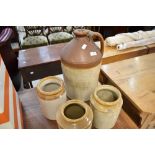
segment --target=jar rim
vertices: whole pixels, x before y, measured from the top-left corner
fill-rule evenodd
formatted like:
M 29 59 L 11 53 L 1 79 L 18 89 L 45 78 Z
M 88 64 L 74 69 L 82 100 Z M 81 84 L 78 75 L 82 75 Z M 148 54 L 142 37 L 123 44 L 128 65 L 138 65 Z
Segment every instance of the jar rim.
M 86 103 L 80 100 L 74 99 L 73 100 L 69 100 L 64 104 L 62 105 L 61 110 L 60 112 L 62 116 L 63 116 L 66 121 L 74 123 L 84 119 L 88 112 L 88 107 L 87 109 L 88 104 L 87 106 Z M 75 119 L 71 119 L 67 117 L 66 116 L 64 113 L 65 108 L 70 105 L 73 105 L 71 104 L 76 104 L 82 107 L 83 109 L 84 107 L 85 113 L 79 118 Z
M 46 77 L 40 80 L 36 87 L 38 95 L 42 98 L 48 99 L 47 98 L 53 99 L 52 98 L 57 98 L 58 96 L 63 94 L 65 90 L 64 89 L 64 84 L 62 79 L 58 77 L 53 76 L 50 76 Z M 45 84 L 46 84 L 49 83 L 55 83 L 61 86 L 59 87 L 55 90 L 49 92 L 42 90 L 42 86 Z M 53 97 L 52 96 L 53 94 Z
M 110 106 L 117 105 L 115 104 L 119 101 L 117 100 L 120 100 L 121 96 L 121 94 L 119 90 L 115 87 L 110 85 L 100 85 L 102 86 L 98 86 L 95 90 L 93 94 L 95 100 L 101 104 L 102 105 Z M 113 101 L 110 102 L 104 101 L 101 99 L 100 98 L 97 94 L 98 90 L 99 92 L 101 90 L 109 90 L 113 92 L 117 95 L 117 99 Z

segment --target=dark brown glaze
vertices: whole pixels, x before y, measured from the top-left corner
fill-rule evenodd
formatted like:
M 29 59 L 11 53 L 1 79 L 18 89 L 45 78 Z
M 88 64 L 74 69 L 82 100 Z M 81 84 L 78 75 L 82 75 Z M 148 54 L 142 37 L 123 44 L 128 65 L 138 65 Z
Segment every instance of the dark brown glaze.
M 87 30 L 81 29 L 79 29 L 74 31 L 75 36 L 63 49 L 61 53 L 61 62 L 72 67 L 81 68 L 88 68 L 93 67 L 101 63 L 101 60 L 103 55 L 104 41 L 102 35 L 96 32 L 94 32 Z M 97 39 L 96 38 L 101 42 L 101 50 L 96 46 L 93 40 L 93 39 Z

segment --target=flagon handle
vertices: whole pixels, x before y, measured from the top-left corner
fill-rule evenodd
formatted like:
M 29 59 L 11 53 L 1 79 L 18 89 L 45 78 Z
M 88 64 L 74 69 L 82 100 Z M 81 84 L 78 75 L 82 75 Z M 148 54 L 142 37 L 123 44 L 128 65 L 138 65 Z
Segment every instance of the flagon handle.
M 90 30 L 82 29 L 78 29 L 74 30 L 74 33 L 76 37 L 83 37 L 87 36 L 92 39 L 95 40 L 101 41 L 100 42 L 100 46 L 101 44 L 100 50 L 102 55 L 103 55 L 104 49 L 104 40 L 101 34 L 97 32 L 94 32 Z
M 102 55 L 103 55 L 104 49 L 104 40 L 101 34 L 97 32 L 89 31 L 88 34 L 88 36 L 92 38 L 93 40 L 97 39 L 96 40 L 100 41 L 100 46 L 101 44 L 100 50 Z

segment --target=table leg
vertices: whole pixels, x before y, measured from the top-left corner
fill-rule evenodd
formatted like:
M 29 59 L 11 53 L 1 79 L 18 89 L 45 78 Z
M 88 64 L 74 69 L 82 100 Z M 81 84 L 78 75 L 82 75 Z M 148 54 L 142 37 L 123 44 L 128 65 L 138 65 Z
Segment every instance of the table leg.
M 149 114 L 144 122 L 141 127 L 143 129 L 144 129 L 148 128 L 150 123 L 154 121 L 155 117 L 155 115 L 151 114 Z M 154 123 L 153 126 L 154 128 Z
M 33 86 L 32 82 L 29 82 L 30 87 L 33 88 Z
M 23 82 L 24 84 L 24 88 L 27 89 L 33 88 L 32 82 Z

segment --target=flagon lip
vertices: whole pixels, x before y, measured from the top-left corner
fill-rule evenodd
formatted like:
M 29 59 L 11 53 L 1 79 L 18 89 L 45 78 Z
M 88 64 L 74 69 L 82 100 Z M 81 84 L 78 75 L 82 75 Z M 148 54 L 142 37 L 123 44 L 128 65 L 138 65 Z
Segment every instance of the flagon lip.
M 90 31 L 91 30 L 83 29 L 77 29 L 75 30 L 74 30 L 73 34 L 74 32 L 75 36 L 82 37 L 88 35 L 88 34 Z
M 120 100 L 121 96 L 121 94 L 119 90 L 113 86 L 109 85 L 101 85 L 103 86 L 98 86 L 95 90 L 93 94 L 95 100 L 99 103 L 103 105 L 112 106 L 116 104 L 117 104 L 118 100 Z M 100 90 L 109 90 L 113 92 L 117 95 L 117 99 L 113 101 L 110 102 L 104 101 L 101 99 L 100 98 L 97 94 L 98 91 L 102 91 Z
M 48 100 L 50 99 L 54 99 L 60 96 L 61 95 L 65 92 L 64 87 L 64 85 L 63 80 L 57 77 L 51 76 L 47 76 L 49 77 L 46 77 L 40 80 L 36 88 L 37 90 L 37 92 L 40 98 Z M 42 90 L 42 87 L 47 84 L 49 83 L 54 83 L 60 85 L 60 87 L 59 87 L 55 90 L 49 92 L 47 91 Z

